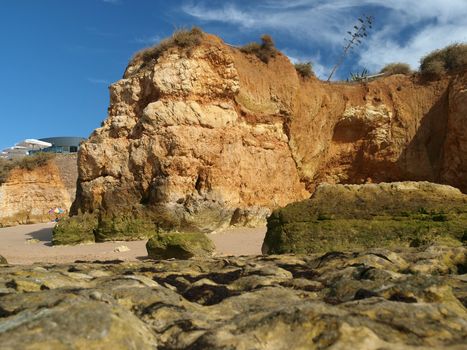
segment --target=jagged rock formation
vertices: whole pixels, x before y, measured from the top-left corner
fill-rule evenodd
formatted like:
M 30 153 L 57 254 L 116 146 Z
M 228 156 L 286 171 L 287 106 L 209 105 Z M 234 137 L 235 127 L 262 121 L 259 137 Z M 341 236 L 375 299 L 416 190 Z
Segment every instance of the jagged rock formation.
M 268 219 L 268 228 L 263 245 L 263 253 L 271 254 L 324 252 L 336 250 L 361 250 L 378 247 L 391 247 L 416 246 L 436 243 L 461 245 L 467 241 L 467 195 L 462 194 L 458 189 L 445 185 L 434 184 L 427 182 L 396 182 L 390 183 L 355 185 L 338 185 L 320 184 L 310 199 L 290 204 L 283 208 L 275 210 Z
M 72 155 L 70 156 L 58 156 L 48 162 L 48 164 L 31 170 L 16 168 L 11 171 L 6 181 L 0 185 L 0 227 L 13 225 L 34 223 L 51 221 L 51 218 L 47 211 L 54 207 L 60 207 L 68 210 L 72 203 L 76 189 L 77 170 L 76 161 L 76 156 Z
M 132 263 L 77 263 L 70 265 L 7 266 L 0 269 L 0 343 L 2 349 L 22 349 L 32 345 L 36 349 L 86 348 L 113 349 L 295 349 L 465 349 L 467 291 L 465 282 L 466 262 L 466 248 L 432 247 L 422 249 L 407 249 L 395 251 L 376 249 L 358 253 L 333 252 L 326 255 L 246 257 L 177 261 L 151 261 Z
M 79 156 L 79 183 L 73 213 L 99 211 L 101 216 L 113 218 L 121 216 L 141 217 L 146 216 L 171 228 L 199 231 L 211 231 L 230 224 L 255 225 L 262 223 L 271 210 L 308 197 L 319 182 L 350 183 L 413 180 L 424 180 L 450 184 L 467 192 L 466 112 L 465 73 L 431 82 L 421 81 L 419 77 L 396 75 L 361 84 L 325 83 L 314 79 L 302 80 L 285 56 L 278 54 L 266 64 L 227 45 L 214 36 L 204 35 L 202 43 L 188 51 L 175 48 L 166 51 L 155 61 L 132 61 L 126 71 L 125 77 L 111 86 L 109 114 L 102 127 L 95 130 L 81 149 Z

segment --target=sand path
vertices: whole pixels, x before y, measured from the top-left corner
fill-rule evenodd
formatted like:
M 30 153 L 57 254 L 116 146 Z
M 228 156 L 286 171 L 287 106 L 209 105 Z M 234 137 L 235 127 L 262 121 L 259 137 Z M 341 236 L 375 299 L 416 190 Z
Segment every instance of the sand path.
M 25 225 L 4 228 L 0 228 L 0 255 L 4 256 L 10 264 L 29 264 L 37 262 L 48 263 L 68 263 L 77 260 L 112 260 L 117 259 L 128 261 L 143 259 L 147 256 L 145 245 L 146 241 L 120 242 L 110 242 L 69 246 L 52 246 L 51 243 L 53 223 Z M 216 253 L 220 255 L 254 255 L 261 254 L 261 245 L 267 228 L 237 228 L 223 231 L 209 236 L 214 242 L 216 246 Z M 120 246 L 126 246 L 129 251 L 117 251 Z

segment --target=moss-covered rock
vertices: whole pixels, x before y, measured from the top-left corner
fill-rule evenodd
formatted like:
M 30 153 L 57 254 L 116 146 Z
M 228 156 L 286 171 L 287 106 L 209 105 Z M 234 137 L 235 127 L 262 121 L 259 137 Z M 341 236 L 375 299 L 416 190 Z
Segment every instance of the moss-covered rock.
M 320 185 L 310 199 L 288 205 L 284 208 L 274 211 L 268 220 L 268 229 L 263 245 L 263 253 L 299 253 L 322 252 L 340 250 L 357 250 L 375 247 L 418 246 L 433 243 L 448 245 L 461 245 L 467 238 L 467 197 L 453 187 L 423 182 L 404 182 L 361 185 Z
M 53 245 L 73 245 L 83 243 L 95 242 L 94 232 L 97 226 L 97 219 L 95 215 L 87 213 L 84 213 L 59 221 L 53 230 L 53 236 L 52 241 Z
M 183 233 L 173 232 L 171 233 L 158 233 L 147 242 L 146 247 L 149 257 L 157 259 L 167 259 L 171 258 L 182 259 L 188 259 L 195 256 L 211 256 L 214 249 L 214 244 L 204 233 Z
M 6 257 L 5 259 L 4 257 L 0 255 L 0 264 L 8 264 L 7 259 L 6 261 Z
M 136 217 L 117 216 L 113 217 L 103 217 L 99 218 L 98 225 L 95 231 L 95 237 L 97 242 L 112 241 L 124 241 L 141 240 L 149 238 L 155 235 L 156 231 L 156 227 L 152 220 Z

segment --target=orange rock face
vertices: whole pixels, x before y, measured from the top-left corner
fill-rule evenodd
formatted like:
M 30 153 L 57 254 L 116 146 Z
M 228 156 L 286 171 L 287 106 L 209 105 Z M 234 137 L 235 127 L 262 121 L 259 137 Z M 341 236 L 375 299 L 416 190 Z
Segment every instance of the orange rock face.
M 69 209 L 72 201 L 68 189 L 63 183 L 60 171 L 54 161 L 50 161 L 48 164 L 37 168 L 33 170 L 19 169 L 12 170 L 8 177 L 6 182 L 0 185 L 0 227 L 4 226 L 44 222 L 50 221 L 53 217 L 48 214 L 49 210 L 54 207 Z
M 99 210 L 100 214 L 137 216 L 149 213 L 165 211 L 176 217 L 177 227 L 201 231 L 210 231 L 233 224 L 246 225 L 260 225 L 272 209 L 308 197 L 319 182 L 354 183 L 411 180 L 426 180 L 454 185 L 467 192 L 466 112 L 465 75 L 432 82 L 420 82 L 418 78 L 398 75 L 358 84 L 326 83 L 314 79 L 302 80 L 286 57 L 279 54 L 267 64 L 226 45 L 216 37 L 205 35 L 203 43 L 188 53 L 176 49 L 167 51 L 152 64 L 142 69 L 129 65 L 125 78 L 110 86 L 111 99 L 108 118 L 81 147 L 78 161 L 79 173 L 77 198 L 72 208 L 73 212 Z

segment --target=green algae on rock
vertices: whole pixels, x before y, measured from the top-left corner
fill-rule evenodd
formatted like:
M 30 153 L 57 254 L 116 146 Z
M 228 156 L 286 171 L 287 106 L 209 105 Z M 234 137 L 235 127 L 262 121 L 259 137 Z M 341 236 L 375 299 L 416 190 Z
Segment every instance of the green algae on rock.
M 121 216 L 114 217 L 100 217 L 98 221 L 98 225 L 95 231 L 96 242 L 115 241 L 124 241 L 141 240 L 149 238 L 156 234 L 156 227 L 151 220 L 143 218 L 137 218 Z
M 53 231 L 52 245 L 74 245 L 82 243 L 89 243 L 95 241 L 94 232 L 97 226 L 97 219 L 95 215 L 87 213 L 83 213 L 69 218 L 63 219 L 56 224 Z
M 263 245 L 263 253 L 277 254 L 286 253 L 305 253 L 341 250 L 355 250 L 378 247 L 418 246 L 433 243 L 449 245 L 460 245 L 466 240 L 467 226 L 467 195 L 452 187 L 424 182 L 402 182 L 360 185 L 320 185 L 310 199 L 292 204 L 273 212 L 268 221 L 268 229 Z
M 182 259 L 188 259 L 197 256 L 211 256 L 214 250 L 214 243 L 208 238 L 206 234 L 200 233 L 186 233 L 172 232 L 170 233 L 158 233 L 147 241 L 146 247 L 150 258 L 161 259 L 167 259 L 171 258 Z

